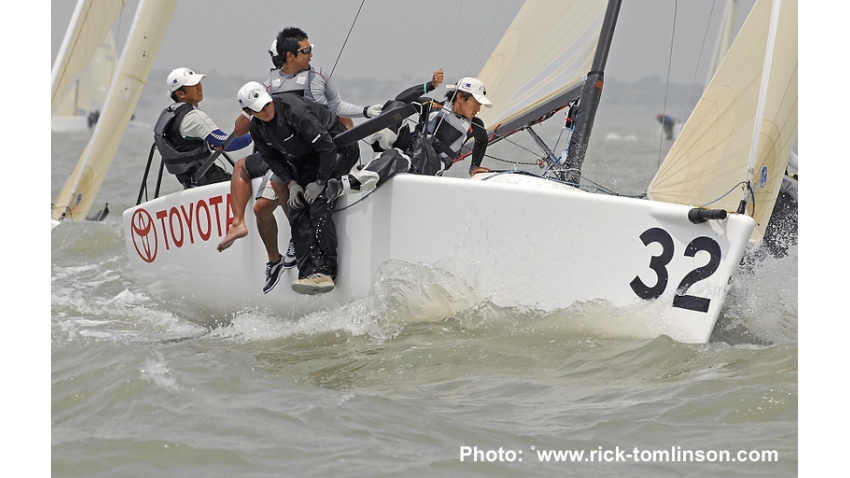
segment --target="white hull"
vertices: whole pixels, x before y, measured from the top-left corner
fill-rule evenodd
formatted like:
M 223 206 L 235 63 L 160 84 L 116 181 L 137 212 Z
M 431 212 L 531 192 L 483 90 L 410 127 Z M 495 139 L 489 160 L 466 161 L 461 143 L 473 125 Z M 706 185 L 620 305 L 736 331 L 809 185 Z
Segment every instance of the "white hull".
M 176 300 L 200 308 L 234 312 L 247 307 L 269 307 L 290 318 L 365 296 L 372 286 L 376 271 L 389 260 L 428 264 L 445 269 L 500 306 L 526 306 L 550 313 L 586 301 L 605 301 L 615 308 L 647 307 L 641 324 L 632 324 L 630 335 L 650 338 L 663 334 L 686 343 L 706 343 L 719 315 L 732 276 L 740 261 L 755 223 L 747 216 L 731 215 L 725 220 L 695 225 L 687 220 L 688 206 L 586 193 L 551 181 L 520 175 L 498 175 L 486 181 L 404 175 L 398 175 L 360 202 L 335 214 L 339 243 L 339 270 L 334 291 L 320 296 L 303 296 L 292 291 L 289 285 L 298 271 L 287 271 L 276 289 L 266 295 L 262 293 L 265 251 L 257 235 L 249 203 L 247 210 L 250 234 L 222 253 L 215 251 L 229 220 L 229 182 L 174 193 L 126 210 L 122 218 L 130 261 L 140 283 L 164 300 Z M 667 237 L 670 261 L 655 268 L 670 279 L 656 288 L 660 296 L 654 300 L 642 300 L 630 283 L 644 283 L 644 289 L 659 285 L 658 275 L 649 267 L 653 256 L 660 256 Z M 675 298 L 677 286 L 697 271 L 714 268 L 714 258 L 718 261 L 715 272 L 693 282 L 686 292 L 702 304 L 695 307 Z M 284 251 L 289 238 L 288 225 L 278 209 L 279 243 Z M 362 198 L 357 195 L 339 199 L 337 210 Z M 698 252 L 688 253 L 685 248 L 697 238 Z
M 87 117 L 83 116 L 51 116 L 51 132 L 57 132 L 61 133 L 68 132 L 89 132 L 93 129 L 89 127 Z M 127 129 L 145 129 L 152 130 L 153 126 L 151 123 L 134 121 L 128 122 Z
M 90 131 L 88 123 L 87 117 L 83 116 L 53 116 L 51 119 L 51 132 L 77 132 Z

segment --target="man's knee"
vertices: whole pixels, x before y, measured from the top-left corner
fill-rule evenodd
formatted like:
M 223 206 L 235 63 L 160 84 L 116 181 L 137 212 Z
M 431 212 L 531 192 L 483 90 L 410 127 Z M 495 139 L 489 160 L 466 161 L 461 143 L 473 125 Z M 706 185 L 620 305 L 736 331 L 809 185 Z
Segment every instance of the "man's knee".
M 280 204 L 278 200 L 273 200 L 261 197 L 257 199 L 253 208 L 254 214 L 257 216 L 266 216 L 273 215 L 275 208 Z

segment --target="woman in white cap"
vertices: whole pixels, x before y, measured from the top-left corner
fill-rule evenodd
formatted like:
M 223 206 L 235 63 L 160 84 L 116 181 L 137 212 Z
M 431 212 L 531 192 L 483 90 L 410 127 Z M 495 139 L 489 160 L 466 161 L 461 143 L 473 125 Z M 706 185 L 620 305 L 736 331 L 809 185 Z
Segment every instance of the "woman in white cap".
M 162 111 L 154 127 L 154 139 L 168 172 L 175 175 L 182 185 L 187 188 L 230 180 L 230 174 L 214 163 L 198 181 L 194 181 L 195 172 L 213 154 L 209 147 L 222 148 L 228 136 L 197 106 L 203 99 L 203 90 L 201 81 L 206 75 L 195 72 L 188 68 L 182 67 L 174 70 L 168 75 L 167 82 L 171 98 L 175 102 Z M 236 151 L 249 145 L 252 140 L 249 133 L 234 139 L 225 151 Z
M 488 135 L 482 120 L 476 116 L 482 106 L 491 107 L 484 84 L 476 78 L 465 77 L 453 85 L 448 85 L 446 98 L 441 104 L 421 95 L 434 89 L 417 85 L 402 92 L 395 99 L 384 105 L 384 109 L 391 109 L 396 102 L 418 105 L 420 119 L 413 132 L 400 124 L 377 133 L 371 140 L 373 149 L 379 154 L 356 175 L 351 174 L 341 179 L 342 185 L 340 193 L 351 193 L 377 187 L 398 172 L 407 172 L 426 175 L 442 175 L 461 155 L 464 144 L 470 139 L 474 140 L 469 171 L 470 176 L 488 170 L 480 166 L 488 143 Z M 442 80 L 442 70 L 438 70 L 440 82 Z M 364 177 L 370 180 L 362 185 Z M 368 176 L 375 176 L 376 181 Z

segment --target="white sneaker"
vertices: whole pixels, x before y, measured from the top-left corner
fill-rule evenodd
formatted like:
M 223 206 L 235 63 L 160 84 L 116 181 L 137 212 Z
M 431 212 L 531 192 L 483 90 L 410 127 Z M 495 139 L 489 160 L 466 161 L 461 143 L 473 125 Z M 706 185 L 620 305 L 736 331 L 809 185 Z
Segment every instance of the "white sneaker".
M 294 281 L 291 286 L 294 291 L 303 294 L 307 294 L 311 295 L 329 292 L 334 289 L 335 285 L 333 280 L 329 275 L 318 273 L 314 273 L 305 278 Z

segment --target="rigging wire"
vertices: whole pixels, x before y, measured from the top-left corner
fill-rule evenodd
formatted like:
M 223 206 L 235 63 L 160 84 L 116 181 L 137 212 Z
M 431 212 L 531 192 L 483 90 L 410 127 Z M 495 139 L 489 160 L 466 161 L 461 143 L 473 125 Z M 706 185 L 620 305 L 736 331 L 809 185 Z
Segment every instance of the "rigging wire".
M 461 77 L 466 77 L 468 73 L 473 61 L 476 56 L 494 21 L 501 7 L 504 0 L 501 0 L 494 12 L 489 22 L 476 47 Z M 441 69 L 443 66 L 451 44 L 451 39 L 454 33 L 456 23 L 459 16 L 460 8 L 462 4 L 462 0 L 461 0 L 455 18 L 455 25 L 453 25 L 449 43 L 446 49 L 446 53 L 443 59 L 443 64 L 441 64 Z M 441 116 L 434 130 L 436 132 L 445 117 Z M 433 91 L 431 97 L 433 100 Z
M 676 21 L 678 17 L 678 0 L 674 4 L 674 10 L 673 27 L 671 32 L 670 47 L 668 58 L 667 75 L 665 86 L 664 100 L 663 104 L 662 115 L 666 115 L 667 100 L 669 92 L 670 76 L 672 62 L 673 46 L 676 29 Z M 659 134 L 658 161 L 658 165 L 657 169 L 660 169 L 661 161 L 661 154 L 664 136 L 663 127 Z M 662 116 L 662 125 L 665 118 Z
M 487 27 L 469 61 L 464 71 L 463 76 L 466 76 L 471 66 L 473 61 L 477 54 L 482 44 L 484 39 L 489 31 L 501 7 L 504 0 L 501 0 L 499 4 L 495 10 L 493 15 Z
M 351 34 L 361 11 L 366 0 L 362 0 L 357 12 L 342 46 L 341 47 L 339 53 L 330 73 L 328 76 L 328 80 L 331 78 L 340 59 L 344 49 Z
M 441 69 L 444 66 L 451 44 L 459 15 L 460 10 L 464 0 L 461 0 L 458 5 L 458 9 L 455 16 L 451 32 L 450 33 L 449 42 L 447 43 L 443 59 L 440 65 Z
M 683 120 L 688 117 L 688 112 L 693 94 L 693 90 L 696 83 L 696 76 L 700 66 L 702 57 L 705 47 L 709 31 L 709 28 L 717 0 L 714 0 L 708 17 L 709 20 L 706 23 L 706 27 L 696 67 L 694 71 L 694 76 L 692 80 L 687 102 L 682 116 Z

